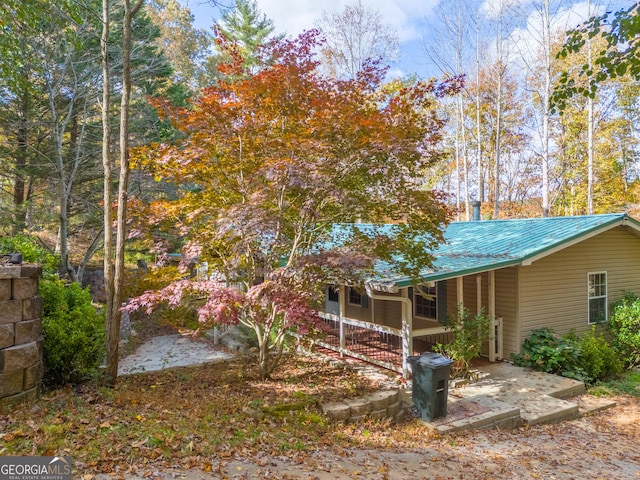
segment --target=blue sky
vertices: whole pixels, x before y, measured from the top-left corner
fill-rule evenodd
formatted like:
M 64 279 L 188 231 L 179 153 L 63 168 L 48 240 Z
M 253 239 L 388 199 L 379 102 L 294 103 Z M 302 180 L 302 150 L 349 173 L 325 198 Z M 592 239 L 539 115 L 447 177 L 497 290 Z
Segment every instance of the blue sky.
M 361 0 L 365 6 L 380 13 L 383 21 L 397 31 L 401 44 L 401 59 L 392 67 L 393 77 L 414 73 L 421 77 L 439 76 L 440 71 L 428 57 L 425 47 L 439 49 L 445 57 L 450 43 L 445 36 L 442 18 L 457 4 L 458 0 Z M 324 11 L 329 12 L 339 11 L 355 0 L 257 0 L 260 10 L 273 20 L 278 32 L 285 32 L 290 35 L 296 35 L 306 29 L 313 28 L 316 21 L 321 18 Z M 529 47 L 534 41 L 536 22 L 533 5 L 540 4 L 542 0 L 465 0 L 464 5 L 476 4 L 486 25 L 499 4 L 506 4 L 518 14 L 509 15 L 509 27 L 513 41 Z M 587 0 L 551 0 L 553 12 L 557 12 L 556 27 L 563 30 L 579 23 L 587 17 Z M 205 0 L 181 0 L 195 14 L 195 27 L 209 29 L 221 12 Z M 615 10 L 629 5 L 633 2 L 616 0 L 591 0 L 592 11 Z M 490 52 L 492 39 L 487 32 L 484 42 L 486 53 Z M 232 5 L 234 0 L 218 0 L 225 5 Z

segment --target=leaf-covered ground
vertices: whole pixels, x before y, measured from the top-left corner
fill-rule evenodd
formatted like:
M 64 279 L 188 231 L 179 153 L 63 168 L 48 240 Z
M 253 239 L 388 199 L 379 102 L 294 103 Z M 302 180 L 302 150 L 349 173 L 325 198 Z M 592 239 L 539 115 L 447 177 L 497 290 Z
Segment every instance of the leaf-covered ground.
M 408 416 L 394 425 L 386 421 L 347 425 L 331 424 L 320 413 L 319 403 L 365 394 L 379 386 L 348 368 L 303 356 L 292 361 L 272 381 L 260 382 L 253 364 L 243 360 L 120 378 L 115 390 L 90 387 L 69 388 L 45 395 L 36 403 L 0 413 L 0 455 L 72 455 L 77 478 L 89 480 L 97 476 L 205 479 L 227 478 L 320 479 L 350 478 L 393 479 L 523 478 L 640 479 L 640 402 L 635 397 L 619 396 L 616 409 L 557 425 L 532 427 L 503 432 L 477 431 L 455 436 L 435 437 L 423 423 Z

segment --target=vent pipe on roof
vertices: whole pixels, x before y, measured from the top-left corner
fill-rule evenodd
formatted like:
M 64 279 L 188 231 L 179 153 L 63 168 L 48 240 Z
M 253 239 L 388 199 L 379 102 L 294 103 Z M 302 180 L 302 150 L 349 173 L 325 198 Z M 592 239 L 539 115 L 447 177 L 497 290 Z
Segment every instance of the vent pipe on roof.
M 481 202 L 475 199 L 472 203 L 473 210 L 472 211 L 472 221 L 480 221 L 481 219 Z

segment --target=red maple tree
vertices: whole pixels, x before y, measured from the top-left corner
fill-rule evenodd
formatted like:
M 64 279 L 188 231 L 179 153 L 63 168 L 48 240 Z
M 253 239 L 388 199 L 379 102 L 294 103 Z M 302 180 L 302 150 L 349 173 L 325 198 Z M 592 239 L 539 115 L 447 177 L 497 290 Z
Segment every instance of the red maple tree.
M 357 285 L 372 275 L 375 263 L 383 262 L 388 273 L 404 273 L 414 277 L 433 260 L 429 253 L 439 240 L 448 213 L 438 194 L 425 188 L 424 175 L 442 153 L 440 144 L 443 121 L 438 114 L 438 98 L 456 92 L 461 80 L 398 83 L 392 88 L 384 84 L 385 70 L 372 62 L 353 80 L 342 81 L 320 76 L 314 54 L 319 44 L 317 33 L 311 30 L 292 40 L 278 40 L 263 51 L 266 62 L 256 74 L 247 75 L 237 61 L 226 66 L 230 78 L 204 90 L 187 108 L 177 108 L 164 101 L 156 104 L 183 136 L 173 144 L 152 145 L 136 152 L 136 158 L 147 166 L 159 180 L 175 184 L 178 198 L 160 200 L 151 205 L 146 224 L 176 229 L 186 239 L 184 251 L 199 256 L 227 281 L 242 282 L 245 288 L 231 291 L 220 282 L 179 282 L 155 293 L 150 292 L 133 301 L 130 308 L 153 307 L 165 300 L 176 306 L 188 294 L 202 296 L 199 311 L 201 322 L 239 322 L 253 329 L 258 337 L 261 374 L 266 378 L 277 365 L 284 338 L 291 328 L 305 330 L 319 327 L 319 318 L 312 306 L 328 283 L 346 282 Z M 342 224 L 339 235 L 333 225 Z M 396 228 L 382 227 L 391 222 Z

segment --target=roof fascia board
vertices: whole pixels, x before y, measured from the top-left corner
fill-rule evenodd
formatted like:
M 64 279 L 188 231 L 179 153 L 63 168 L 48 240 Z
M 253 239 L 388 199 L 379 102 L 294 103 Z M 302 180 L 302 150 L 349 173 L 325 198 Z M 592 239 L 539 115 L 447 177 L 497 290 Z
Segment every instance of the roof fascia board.
M 622 225 L 626 226 L 640 234 L 640 222 L 631 217 L 627 215 L 625 215 L 622 219 Z
M 481 267 L 438 274 L 428 275 L 420 279 L 419 282 L 432 282 L 446 280 L 474 274 L 477 273 L 481 273 L 517 265 L 521 264 L 520 259 L 512 259 L 494 264 L 489 267 Z M 409 287 L 416 283 L 408 279 L 397 280 L 395 285 L 399 288 Z

